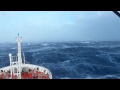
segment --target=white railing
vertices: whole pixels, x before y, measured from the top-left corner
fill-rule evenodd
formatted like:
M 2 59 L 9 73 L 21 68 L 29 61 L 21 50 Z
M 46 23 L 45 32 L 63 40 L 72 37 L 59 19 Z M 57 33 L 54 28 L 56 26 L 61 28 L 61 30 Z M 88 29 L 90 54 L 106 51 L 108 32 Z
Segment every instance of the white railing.
M 21 68 L 26 67 L 33 69 L 35 69 L 39 68 L 39 72 L 40 71 L 44 72 L 45 69 L 45 74 L 49 73 L 48 74 L 50 79 L 52 79 L 52 75 L 50 71 L 46 68 L 42 66 L 35 65 L 29 64 L 23 64 L 22 63 Z M 16 65 L 11 65 L 13 66 L 9 66 L 1 68 L 0 71 L 3 70 L 3 71 L 7 71 L 11 69 L 12 68 L 16 68 L 18 66 Z

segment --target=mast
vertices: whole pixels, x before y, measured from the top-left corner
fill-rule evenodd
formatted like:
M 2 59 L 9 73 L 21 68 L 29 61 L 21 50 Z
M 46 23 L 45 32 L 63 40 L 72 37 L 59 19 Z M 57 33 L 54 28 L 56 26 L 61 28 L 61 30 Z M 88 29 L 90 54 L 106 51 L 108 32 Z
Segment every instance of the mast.
M 19 32 L 18 35 L 16 42 L 17 40 L 18 48 L 18 54 L 17 52 L 18 60 L 18 78 L 21 79 L 21 66 L 22 62 L 21 51 L 21 37 L 19 37 Z

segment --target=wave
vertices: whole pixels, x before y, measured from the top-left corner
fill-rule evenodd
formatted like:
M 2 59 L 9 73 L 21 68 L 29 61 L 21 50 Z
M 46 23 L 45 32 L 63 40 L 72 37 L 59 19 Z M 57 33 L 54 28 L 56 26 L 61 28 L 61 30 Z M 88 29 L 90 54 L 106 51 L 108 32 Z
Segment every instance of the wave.
M 26 61 L 32 64 L 35 64 L 44 66 L 49 69 L 52 73 L 53 74 L 53 78 L 66 79 L 109 79 L 115 78 L 119 79 L 120 69 L 120 43 L 116 42 L 81 42 L 73 43 L 69 42 L 61 43 L 55 43 L 51 42 L 53 43 L 42 43 L 32 44 L 25 46 L 23 44 L 22 50 L 25 54 Z M 0 67 L 6 66 L 9 65 L 9 60 L 8 53 L 12 53 L 16 54 L 17 52 L 18 51 L 13 49 L 17 49 L 15 47 L 15 45 L 6 45 L 8 46 L 3 45 L 0 49 L 1 53 L 0 54 Z

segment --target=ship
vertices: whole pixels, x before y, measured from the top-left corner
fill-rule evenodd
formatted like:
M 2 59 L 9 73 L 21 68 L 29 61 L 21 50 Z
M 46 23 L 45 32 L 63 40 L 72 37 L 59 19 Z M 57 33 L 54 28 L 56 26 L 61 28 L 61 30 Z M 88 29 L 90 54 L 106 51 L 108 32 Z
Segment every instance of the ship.
M 27 64 L 26 62 L 24 52 L 22 55 L 21 50 L 21 36 L 20 38 L 18 33 L 17 41 L 16 39 L 18 46 L 18 52 L 16 56 L 12 56 L 11 52 L 10 54 L 9 52 L 9 58 L 10 64 L 11 65 L 0 68 L 0 79 L 52 79 L 52 73 L 49 71 L 50 70 L 42 66 L 30 64 Z M 120 17 L 120 13 L 117 11 L 112 11 L 119 17 Z M 30 45 L 29 42 L 28 45 Z M 23 54 L 23 58 L 22 56 Z
M 12 54 L 10 53 L 8 54 L 9 58 L 10 64 L 11 65 L 0 68 L 0 79 L 52 79 L 52 74 L 49 69 L 46 68 L 42 66 L 31 64 L 26 63 L 25 57 L 24 53 L 21 53 L 21 42 L 22 40 L 18 32 L 18 36 L 16 40 L 17 42 L 17 54 L 16 56 L 12 56 Z

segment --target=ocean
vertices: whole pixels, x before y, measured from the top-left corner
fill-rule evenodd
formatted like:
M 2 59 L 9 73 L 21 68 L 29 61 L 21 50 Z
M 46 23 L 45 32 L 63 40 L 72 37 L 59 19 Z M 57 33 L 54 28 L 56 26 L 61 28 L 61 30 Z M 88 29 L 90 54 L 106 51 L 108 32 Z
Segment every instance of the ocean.
M 50 42 L 30 43 L 22 43 L 22 52 L 24 52 L 25 56 L 26 62 L 32 64 L 43 66 L 47 68 L 51 71 L 54 80 L 55 79 L 119 79 L 120 77 L 120 41 L 93 41 L 85 42 L 87 41 L 83 41 L 79 42 Z M 13 54 L 11 55 L 16 55 L 17 51 L 17 43 L 14 44 L 10 43 L 5 43 L 7 44 L 1 43 L 0 46 L 0 68 L 9 65 L 9 59 L 8 54 L 11 53 Z

